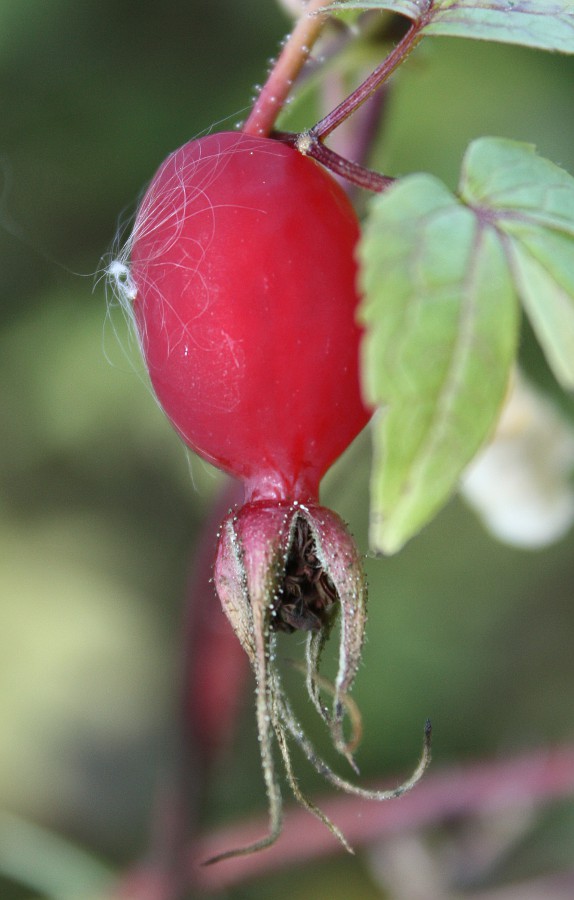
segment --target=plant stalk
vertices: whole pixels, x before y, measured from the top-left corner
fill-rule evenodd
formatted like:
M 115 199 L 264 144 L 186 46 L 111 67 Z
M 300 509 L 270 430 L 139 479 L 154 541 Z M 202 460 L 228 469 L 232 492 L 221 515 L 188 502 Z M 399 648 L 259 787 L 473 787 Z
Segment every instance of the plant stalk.
M 309 57 L 311 48 L 317 39 L 328 18 L 327 14 L 320 14 L 321 9 L 329 4 L 332 0 L 310 0 L 304 13 L 296 23 L 266 81 L 242 129 L 247 134 L 258 136 L 268 136 L 273 129 L 276 120 L 285 102 L 295 80 Z
M 315 125 L 310 131 L 312 136 L 322 141 L 336 128 L 366 102 L 392 74 L 401 63 L 407 58 L 423 37 L 421 30 L 427 19 L 423 17 L 413 23 L 405 35 L 392 51 L 370 75 L 344 100 Z

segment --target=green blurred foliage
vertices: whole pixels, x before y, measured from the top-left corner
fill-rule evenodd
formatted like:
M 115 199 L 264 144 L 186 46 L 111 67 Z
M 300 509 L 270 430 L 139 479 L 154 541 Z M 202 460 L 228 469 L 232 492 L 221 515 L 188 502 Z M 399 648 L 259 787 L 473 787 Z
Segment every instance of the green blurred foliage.
M 0 895 L 3 900 L 80 897 L 145 850 L 154 788 L 170 757 L 184 594 L 193 547 L 221 478 L 185 453 L 152 399 L 122 314 L 108 305 L 100 276 L 123 210 L 131 210 L 143 185 L 168 151 L 211 126 L 235 127 L 289 24 L 272 0 L 165 0 L 163 4 L 122 0 L 3 0 L 0 11 L 0 386 L 3 428 L 0 446 L 0 807 L 16 818 L 0 817 Z M 435 765 L 572 738 L 573 537 L 542 553 L 517 552 L 495 543 L 457 501 L 395 559 L 367 561 L 371 589 L 369 637 L 355 695 L 365 717 L 365 739 L 358 758 L 364 777 L 383 776 L 410 768 L 418 751 L 422 722 L 430 714 L 435 724 Z M 462 152 L 469 140 L 486 132 L 531 141 L 547 156 L 574 172 L 574 122 L 570 114 L 573 60 L 505 47 L 439 40 L 426 44 L 409 62 L 391 99 L 385 140 L 378 143 L 374 163 L 392 174 L 426 169 L 455 186 Z M 236 747 L 218 767 L 205 818 L 217 822 L 265 808 L 252 717 L 248 708 Z M 272 887 L 274 897 L 382 896 L 361 857 L 278 876 Z M 324 498 L 347 518 L 366 551 L 369 442 L 362 437 L 326 479 Z M 574 838 L 572 815 L 563 815 L 534 831 L 540 870 L 559 863 Z M 239 898 L 270 896 L 267 882 L 236 892 Z M 528 849 L 515 860 L 514 876 L 527 872 Z M 321 787 L 298 759 L 306 789 Z M 525 357 L 540 360 L 526 339 Z M 303 707 L 312 734 L 319 727 Z M 88 857 L 74 855 L 74 846 L 86 848 Z

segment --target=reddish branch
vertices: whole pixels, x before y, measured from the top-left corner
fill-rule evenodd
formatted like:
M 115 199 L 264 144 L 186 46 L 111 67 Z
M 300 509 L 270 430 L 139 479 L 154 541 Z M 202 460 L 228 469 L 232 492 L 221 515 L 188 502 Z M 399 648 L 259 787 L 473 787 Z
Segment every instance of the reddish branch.
M 250 670 L 248 660 L 222 610 L 212 582 L 213 563 L 219 525 L 229 508 L 241 500 L 243 492 L 238 483 L 229 481 L 225 484 L 208 517 L 195 550 L 183 625 L 180 712 L 176 725 L 175 746 L 155 798 L 149 847 L 146 861 L 128 873 L 113 895 L 116 900 L 181 900 L 194 886 L 194 873 L 189 871 L 187 848 L 197 832 L 197 822 L 212 768 L 233 742 Z
M 270 133 L 291 89 L 292 85 L 307 61 L 311 48 L 319 36 L 327 17 L 321 13 L 321 9 L 329 4 L 332 0 L 310 0 L 304 11 L 284 45 L 283 49 L 258 97 L 248 118 L 243 127 L 243 131 L 252 135 L 266 136 Z
M 453 768 L 428 775 L 416 790 L 396 801 L 380 804 L 346 796 L 319 798 L 317 803 L 343 830 L 351 845 L 358 849 L 372 844 L 388 835 L 428 827 L 463 817 L 514 810 L 574 794 L 574 746 L 537 751 L 520 757 Z M 321 824 L 299 807 L 287 812 L 281 838 L 276 845 L 261 853 L 233 859 L 212 868 L 202 868 L 200 862 L 226 847 L 248 844 L 266 830 L 266 821 L 260 819 L 219 830 L 202 837 L 189 853 L 189 873 L 195 885 L 206 892 L 215 892 L 247 880 L 341 852 L 341 847 Z
M 344 831 L 351 844 L 358 850 L 387 837 L 483 814 L 503 814 L 574 795 L 574 745 L 540 750 L 514 758 L 450 768 L 428 775 L 415 791 L 393 802 L 380 804 L 346 796 L 319 798 L 317 803 Z M 343 852 L 341 847 L 320 823 L 299 807 L 288 810 L 280 840 L 268 850 L 245 857 L 237 857 L 208 868 L 201 866 L 202 861 L 225 847 L 246 844 L 264 833 L 267 823 L 265 819 L 256 819 L 212 832 L 195 841 L 187 850 L 187 884 L 204 896 L 252 879 Z M 109 900 L 174 900 L 169 878 L 151 861 L 126 875 Z
M 411 26 L 402 39 L 377 68 L 345 99 L 307 132 L 295 135 L 275 131 L 274 136 L 294 146 L 304 155 L 309 156 L 324 165 L 337 175 L 354 185 L 371 191 L 382 192 L 395 180 L 365 168 L 360 164 L 347 159 L 326 146 L 324 140 L 378 91 L 394 71 L 407 57 L 421 40 L 423 27 L 428 19 L 423 13 Z M 320 11 L 330 0 L 310 0 L 305 12 L 297 22 L 256 101 L 243 129 L 245 133 L 266 137 L 273 132 L 274 125 L 294 82 L 307 60 L 311 46 L 317 39 L 326 20 Z

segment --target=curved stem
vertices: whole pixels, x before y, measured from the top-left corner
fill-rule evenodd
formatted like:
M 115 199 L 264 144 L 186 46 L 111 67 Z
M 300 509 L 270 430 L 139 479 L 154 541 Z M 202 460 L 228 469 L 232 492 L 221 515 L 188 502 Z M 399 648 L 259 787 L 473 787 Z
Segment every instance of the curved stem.
M 395 70 L 407 57 L 422 39 L 421 29 L 427 21 L 424 16 L 413 23 L 405 35 L 392 51 L 372 73 L 342 102 L 315 125 L 310 132 L 313 137 L 322 141 L 336 128 L 369 99 L 373 94 L 390 76 Z
M 553 800 L 572 796 L 574 792 L 574 745 L 539 749 L 521 756 L 457 765 L 428 774 L 415 791 L 404 796 L 395 804 L 370 804 L 361 799 L 347 796 L 318 798 L 317 802 L 326 815 L 340 825 L 351 845 L 357 849 L 367 847 L 389 835 L 436 827 L 457 817 L 481 816 L 486 812 L 493 814 L 541 805 Z M 286 819 L 281 841 L 264 853 L 230 861 L 224 866 L 200 870 L 200 887 L 206 891 L 220 891 L 263 874 L 274 873 L 276 877 L 291 866 L 329 857 L 340 850 L 340 846 L 323 826 L 302 809 L 291 809 Z M 255 820 L 238 824 L 204 836 L 197 846 L 190 848 L 190 870 L 215 846 L 243 841 L 260 830 L 262 822 Z
M 319 14 L 322 8 L 328 5 L 332 0 L 310 0 L 304 13 L 298 21 L 286 42 L 242 129 L 245 133 L 260 136 L 268 136 L 272 130 L 275 122 L 286 100 L 292 85 L 309 57 L 311 48 L 317 39 L 327 19 L 327 14 Z
M 298 134 L 274 131 L 272 137 L 295 148 L 303 155 L 311 158 L 322 164 L 332 172 L 354 185 L 375 192 L 382 192 L 394 182 L 394 178 L 383 175 L 360 164 L 347 159 L 323 144 L 321 140 L 313 135 L 313 131 Z
M 315 159 L 336 174 L 357 186 L 375 192 L 382 192 L 394 182 L 394 178 L 386 176 L 341 156 L 325 145 L 311 133 L 303 133 L 296 145 L 300 152 Z
M 392 184 L 394 179 L 371 170 L 360 164 L 347 159 L 326 146 L 323 141 L 339 126 L 370 99 L 383 85 L 399 65 L 403 62 L 422 39 L 422 29 L 428 19 L 424 15 L 414 22 L 401 40 L 382 62 L 352 93 L 308 131 L 296 135 L 275 131 L 272 136 L 294 147 L 301 153 L 314 159 L 351 184 L 375 192 L 382 192 Z M 269 81 L 260 95 L 260 101 L 268 85 Z

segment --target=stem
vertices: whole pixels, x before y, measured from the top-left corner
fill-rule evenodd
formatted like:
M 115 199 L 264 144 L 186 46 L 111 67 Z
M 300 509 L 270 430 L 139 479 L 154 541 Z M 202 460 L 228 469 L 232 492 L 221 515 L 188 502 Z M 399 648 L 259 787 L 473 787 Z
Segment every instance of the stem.
M 313 158 L 328 168 L 333 172 L 356 186 L 375 192 L 382 192 L 393 183 L 395 179 L 389 176 L 385 176 L 358 163 L 348 160 L 326 146 L 311 134 L 303 133 L 297 143 L 299 151 Z
M 305 13 L 301 16 L 287 40 L 243 127 L 244 133 L 260 136 L 268 136 L 286 100 L 292 85 L 309 57 L 311 48 L 317 39 L 327 19 L 327 14 L 318 14 L 322 8 L 328 5 L 332 0 L 309 0 Z
M 302 155 L 310 157 L 323 165 L 332 172 L 354 185 L 375 192 L 382 192 L 392 184 L 395 179 L 389 176 L 385 176 L 358 163 L 348 160 L 326 146 L 311 132 L 303 132 L 299 134 L 294 134 L 286 132 L 274 132 L 273 137 L 297 149 Z
M 574 794 L 574 745 L 552 748 L 543 748 L 506 760 L 484 761 L 428 774 L 413 792 L 390 804 L 370 803 L 359 798 L 333 796 L 317 801 L 327 816 L 339 824 L 350 844 L 356 848 L 370 846 L 387 836 L 412 832 L 416 829 L 437 827 L 456 818 L 498 814 L 533 807 Z M 259 833 L 264 824 L 256 819 L 206 834 L 195 846 L 189 848 L 190 875 L 197 872 L 197 887 L 208 893 L 225 890 L 244 881 L 286 869 L 339 853 L 341 848 L 325 828 L 302 809 L 289 809 L 280 841 L 263 853 L 227 861 L 226 865 L 200 869 L 197 865 L 219 846 L 246 843 Z
M 379 90 L 368 103 L 363 106 L 355 119 L 354 126 L 346 137 L 344 132 L 339 131 L 334 139 L 337 143 L 335 148 L 338 153 L 346 158 L 351 158 L 362 165 L 368 159 L 375 137 L 381 134 L 384 125 L 390 86 L 387 81 Z
M 426 23 L 426 18 L 423 16 L 414 22 L 401 40 L 391 52 L 373 72 L 342 102 L 315 125 L 311 130 L 312 136 L 323 141 L 328 135 L 369 99 L 372 95 L 390 76 L 395 70 L 407 57 L 422 39 L 421 29 Z
M 374 71 L 345 99 L 308 131 L 295 135 L 283 132 L 274 132 L 273 136 L 297 149 L 303 155 L 311 157 L 351 184 L 375 192 L 382 192 L 392 184 L 394 179 L 371 170 L 360 164 L 347 159 L 324 145 L 324 140 L 339 126 L 368 101 L 412 51 L 422 39 L 421 31 L 428 19 L 423 15 L 414 22 L 399 43 Z M 259 98 L 258 103 L 263 97 L 281 63 L 281 59 L 273 71 Z M 249 129 L 250 122 L 255 116 L 257 104 L 246 124 L 245 130 Z M 269 96 L 268 103 L 278 100 L 276 96 Z M 270 110 L 274 121 L 278 111 Z

